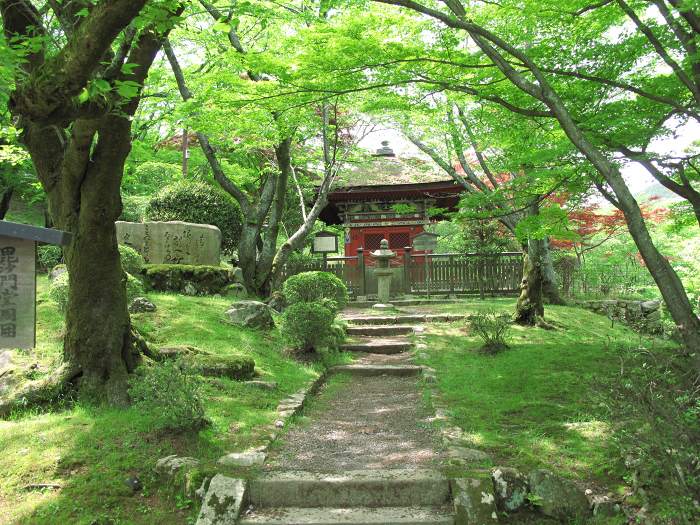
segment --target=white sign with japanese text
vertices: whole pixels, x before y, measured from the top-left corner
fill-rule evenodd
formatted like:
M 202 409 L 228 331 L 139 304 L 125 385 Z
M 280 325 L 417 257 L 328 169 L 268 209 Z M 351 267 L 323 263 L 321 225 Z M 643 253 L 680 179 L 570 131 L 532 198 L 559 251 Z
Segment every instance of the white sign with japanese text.
M 36 254 L 35 241 L 10 237 L 0 236 L 0 348 L 19 348 L 26 349 L 35 347 L 35 323 L 36 313 L 35 304 L 36 284 L 35 261 Z

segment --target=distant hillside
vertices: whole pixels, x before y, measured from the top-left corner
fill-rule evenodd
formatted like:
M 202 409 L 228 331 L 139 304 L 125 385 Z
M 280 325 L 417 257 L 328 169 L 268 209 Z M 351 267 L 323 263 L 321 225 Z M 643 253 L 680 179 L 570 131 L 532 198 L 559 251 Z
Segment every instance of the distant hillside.
M 653 198 L 658 205 L 666 204 L 677 201 L 682 199 L 679 196 L 667 189 L 657 182 L 654 181 L 639 192 L 635 192 L 635 196 L 639 202 L 645 202 Z

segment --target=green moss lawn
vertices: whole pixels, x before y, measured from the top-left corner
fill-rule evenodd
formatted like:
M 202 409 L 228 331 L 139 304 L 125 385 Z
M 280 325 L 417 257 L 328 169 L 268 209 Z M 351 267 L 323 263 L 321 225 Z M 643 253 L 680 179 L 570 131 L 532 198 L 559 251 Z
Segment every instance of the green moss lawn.
M 24 412 L 0 423 L 0 524 L 184 524 L 192 522 L 193 510 L 184 499 L 158 490 L 152 473 L 155 462 L 166 455 L 177 454 L 196 457 L 211 465 L 226 452 L 241 451 L 261 444 L 274 421 L 278 402 L 318 375 L 321 366 L 303 366 L 283 356 L 278 334 L 239 329 L 224 322 L 224 313 L 231 300 L 223 297 L 190 297 L 153 292 L 149 297 L 159 307 L 155 313 L 134 314 L 132 318 L 135 326 L 156 346 L 187 344 L 216 354 L 252 356 L 262 379 L 278 382 L 278 390 L 270 391 L 227 379 L 212 378 L 205 381 L 206 416 L 213 422 L 209 427 L 197 433 L 176 434 L 152 431 L 150 416 L 132 409 L 110 410 L 78 405 L 50 412 Z M 63 320 L 54 303 L 47 298 L 47 279 L 39 277 L 37 349 L 23 354 L 20 359 L 28 363 L 39 362 L 45 372 L 60 359 Z M 143 494 L 133 495 L 125 483 L 128 476 L 139 476 L 144 486 Z M 59 484 L 61 490 L 25 490 L 28 485 L 41 483 Z

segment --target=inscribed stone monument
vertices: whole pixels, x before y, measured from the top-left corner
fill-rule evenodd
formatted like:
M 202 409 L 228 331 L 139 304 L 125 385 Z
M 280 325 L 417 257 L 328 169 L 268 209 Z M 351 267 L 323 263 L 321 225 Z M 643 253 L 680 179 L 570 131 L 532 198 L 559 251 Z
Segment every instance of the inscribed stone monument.
M 35 242 L 30 240 L 0 236 L 0 348 L 33 348 L 35 340 Z
M 218 266 L 220 262 L 221 238 L 221 232 L 216 226 L 175 221 L 167 222 L 153 222 L 135 223 L 118 221 L 116 225 L 118 242 L 131 247 L 140 253 L 148 264 L 174 264 L 207 265 Z

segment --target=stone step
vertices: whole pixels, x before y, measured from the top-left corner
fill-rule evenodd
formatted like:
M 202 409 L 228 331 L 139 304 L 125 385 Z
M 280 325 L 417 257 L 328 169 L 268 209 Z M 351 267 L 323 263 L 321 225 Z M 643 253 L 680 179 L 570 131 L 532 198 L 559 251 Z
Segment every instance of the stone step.
M 358 326 L 350 326 L 347 330 L 348 335 L 355 336 L 369 336 L 367 337 L 384 336 L 409 335 L 413 333 L 415 329 L 411 326 L 405 325 L 390 325 L 386 326 L 364 325 Z
M 401 377 L 420 376 L 423 372 L 422 366 L 408 365 L 382 365 L 356 364 L 354 365 L 341 365 L 330 367 L 327 373 L 347 373 L 358 376 L 367 377 L 372 377 L 385 375 L 392 376 Z
M 424 524 L 443 525 L 455 525 L 455 518 L 451 508 L 447 506 L 433 508 L 428 507 L 342 508 L 273 508 L 261 510 L 255 510 L 245 515 L 237 522 L 241 525 L 334 525 L 341 524 L 364 525 L 420 525 Z
M 450 499 L 450 489 L 448 479 L 438 471 L 423 469 L 390 469 L 386 470 L 371 470 L 349 471 L 338 474 L 331 474 L 296 471 L 270 472 L 250 481 L 248 500 L 254 508 L 280 507 L 303 507 L 307 508 L 328 507 L 346 508 L 351 507 L 369 507 L 434 506 L 446 504 Z
M 349 315 L 342 318 L 352 325 L 382 325 L 405 324 L 414 324 L 440 322 L 451 322 L 461 320 L 466 316 L 459 314 L 405 314 L 407 315 L 384 316 L 355 316 Z
M 413 348 L 413 344 L 410 340 L 402 339 L 379 338 L 377 339 L 364 338 L 349 341 L 341 346 L 341 350 L 346 351 L 364 352 L 368 353 L 383 354 L 395 354 L 405 352 Z

